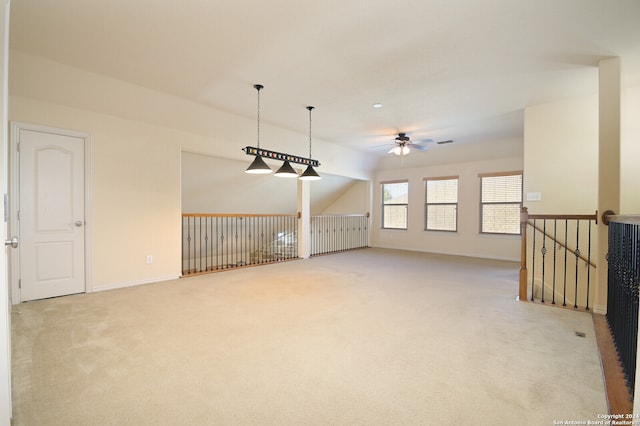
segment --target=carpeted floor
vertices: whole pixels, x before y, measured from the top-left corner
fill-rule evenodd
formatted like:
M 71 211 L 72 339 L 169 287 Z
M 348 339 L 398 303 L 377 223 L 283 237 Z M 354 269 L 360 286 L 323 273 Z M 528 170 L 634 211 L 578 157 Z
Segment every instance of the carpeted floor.
M 25 303 L 13 308 L 13 396 L 15 425 L 447 425 L 552 425 L 555 420 L 593 420 L 608 411 L 591 315 L 516 301 L 518 265 L 514 263 L 380 249 L 368 249 L 104 292 Z

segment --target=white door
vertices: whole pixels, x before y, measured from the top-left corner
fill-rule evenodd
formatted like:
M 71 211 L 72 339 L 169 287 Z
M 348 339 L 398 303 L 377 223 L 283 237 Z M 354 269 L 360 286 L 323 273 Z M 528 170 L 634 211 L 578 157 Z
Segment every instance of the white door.
M 24 301 L 85 292 L 85 248 L 84 175 L 84 138 L 52 132 L 18 128 L 19 180 L 20 273 L 21 300 Z

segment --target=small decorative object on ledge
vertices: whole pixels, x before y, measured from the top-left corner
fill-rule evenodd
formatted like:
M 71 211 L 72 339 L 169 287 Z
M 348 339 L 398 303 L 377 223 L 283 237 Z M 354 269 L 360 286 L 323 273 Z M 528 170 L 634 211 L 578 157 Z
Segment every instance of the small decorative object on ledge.
M 274 171 L 264 162 L 263 158 L 278 160 L 283 161 L 282 165 L 274 175 L 280 177 L 298 177 L 298 173 L 292 168 L 291 163 L 306 165 L 306 169 L 299 177 L 300 180 L 319 180 L 321 178 L 313 168 L 321 165 L 318 161 L 311 158 L 311 110 L 315 107 L 309 106 L 305 107 L 309 110 L 309 158 L 307 158 L 260 148 L 260 90 L 265 87 L 259 84 L 253 86 L 258 92 L 257 123 L 257 147 L 249 146 L 242 149 L 248 155 L 252 155 L 256 157 L 249 167 L 244 172 L 254 174 L 268 174 Z

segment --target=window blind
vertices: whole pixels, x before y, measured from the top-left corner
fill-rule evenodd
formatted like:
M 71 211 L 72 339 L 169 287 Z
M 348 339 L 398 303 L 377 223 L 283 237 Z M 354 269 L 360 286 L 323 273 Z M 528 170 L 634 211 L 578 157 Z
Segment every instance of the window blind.
M 522 174 L 519 172 L 514 174 L 501 174 L 481 176 L 481 233 L 520 234 L 520 211 L 522 204 Z

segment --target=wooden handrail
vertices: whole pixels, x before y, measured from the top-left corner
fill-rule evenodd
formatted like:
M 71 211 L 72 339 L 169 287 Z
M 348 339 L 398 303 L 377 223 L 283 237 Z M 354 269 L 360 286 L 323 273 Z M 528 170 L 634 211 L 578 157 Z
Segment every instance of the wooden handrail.
M 297 214 L 235 214 L 221 213 L 223 214 L 215 213 L 182 213 L 182 217 L 297 217 Z
M 597 223 L 597 214 L 587 215 L 559 215 L 537 214 L 530 214 L 526 213 L 529 220 L 534 219 L 551 220 L 555 219 L 562 220 L 593 220 Z

